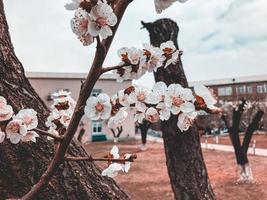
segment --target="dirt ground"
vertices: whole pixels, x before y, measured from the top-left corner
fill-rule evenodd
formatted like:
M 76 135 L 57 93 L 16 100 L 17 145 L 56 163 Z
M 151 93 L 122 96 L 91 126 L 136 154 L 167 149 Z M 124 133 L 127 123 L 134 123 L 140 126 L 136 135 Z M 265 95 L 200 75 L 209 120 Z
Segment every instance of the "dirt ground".
M 118 184 L 126 191 L 133 200 L 174 200 L 165 163 L 165 158 L 163 144 L 150 142 L 148 143 L 149 149 L 146 151 L 139 151 L 139 141 L 128 141 L 126 142 L 120 142 L 116 144 L 122 153 L 130 152 L 137 154 L 138 158 L 133 164 L 128 174 L 119 174 L 115 179 Z M 267 178 L 266 174 L 267 168 L 267 157 L 249 156 L 249 159 L 252 166 L 255 183 L 251 184 L 236 184 L 237 177 L 235 159 L 233 153 L 223 152 L 208 150 L 204 150 L 204 155 L 207 166 L 210 179 L 215 193 L 218 200 L 263 200 L 267 199 Z M 94 156 L 102 156 L 109 152 L 114 143 L 110 142 L 100 142 L 98 143 L 92 143 L 85 146 L 86 150 Z M 105 163 L 98 163 L 102 168 L 108 165 Z
M 256 142 L 256 148 L 267 148 L 267 134 L 254 134 L 251 140 L 250 146 L 252 146 L 253 140 L 257 141 Z M 231 145 L 231 142 L 229 136 L 219 136 L 219 143 L 217 144 L 224 144 Z M 208 137 L 202 136 L 201 138 L 201 142 L 205 143 L 205 141 L 206 139 L 208 143 L 215 143 L 215 137 Z M 240 138 L 241 142 L 243 141 L 243 137 L 241 134 Z

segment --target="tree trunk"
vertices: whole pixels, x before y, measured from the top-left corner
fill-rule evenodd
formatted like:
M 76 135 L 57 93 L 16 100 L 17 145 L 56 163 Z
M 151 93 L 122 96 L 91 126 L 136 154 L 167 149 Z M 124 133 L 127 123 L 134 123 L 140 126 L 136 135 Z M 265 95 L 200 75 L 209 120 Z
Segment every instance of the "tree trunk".
M 210 200 L 215 199 L 213 191 L 209 182 L 207 171 L 203 158 L 200 144 L 200 140 L 196 126 L 194 126 L 184 133 L 180 131 L 177 126 L 177 116 L 171 116 L 171 118 L 167 121 L 162 122 L 161 127 L 163 133 L 163 137 L 168 171 L 173 191 L 176 199 L 183 200 Z M 161 19 L 151 23 L 142 23 L 149 33 L 150 37 L 150 41 L 153 46 L 159 47 L 161 43 L 172 40 L 177 48 L 178 48 L 177 40 L 179 29 L 176 23 L 169 19 Z M 160 67 L 154 74 L 156 81 L 163 81 L 168 85 L 174 83 L 178 83 L 185 87 L 188 87 L 188 85 L 181 61 L 176 64 L 170 66 L 165 69 Z
M 54 147 L 53 143 L 48 141 L 44 136 L 37 139 L 37 143 L 26 143 L 14 145 L 7 141 L 0 144 L 0 199 L 13 198 L 17 198 L 22 196 L 30 190 L 32 186 L 38 181 L 40 177 L 46 169 L 54 154 Z M 56 199 L 95 199 L 130 199 L 117 185 L 112 179 L 101 176 L 99 168 L 94 163 L 82 162 L 65 162 L 56 173 L 45 190 L 38 195 L 37 199 L 47 199 L 51 200 Z M 3 6 L 3 1 L 0 0 L 0 91 L 0 96 L 4 96 L 13 108 L 15 112 L 22 108 L 33 108 L 38 112 L 39 128 L 45 128 L 44 123 L 49 111 L 43 102 L 34 90 L 25 76 L 23 66 L 15 55 L 9 34 Z M 67 153 L 72 156 L 87 156 L 82 147 L 72 141 Z
M 247 128 L 242 144 L 241 146 L 241 143 L 239 133 L 239 129 L 240 125 L 241 117 L 244 111 L 246 102 L 244 99 L 240 105 L 239 103 L 238 109 L 234 108 L 233 111 L 232 120 L 232 124 L 230 127 L 228 120 L 227 121 L 225 114 L 221 117 L 229 131 L 229 136 L 233 146 L 238 167 L 238 175 L 239 177 L 238 182 L 245 182 L 249 183 L 253 181 L 253 177 L 251 167 L 248 160 L 247 153 L 251 139 L 255 130 L 257 130 L 259 126 L 259 124 L 264 113 L 263 111 L 259 110 L 254 116 L 252 121 Z

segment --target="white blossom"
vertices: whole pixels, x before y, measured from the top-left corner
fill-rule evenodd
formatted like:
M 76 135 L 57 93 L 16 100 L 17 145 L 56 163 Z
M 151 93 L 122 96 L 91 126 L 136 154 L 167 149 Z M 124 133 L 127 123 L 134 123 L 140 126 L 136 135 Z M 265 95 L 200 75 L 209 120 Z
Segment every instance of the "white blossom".
M 19 111 L 13 118 L 14 119 L 19 119 L 23 121 L 26 126 L 27 130 L 31 130 L 37 127 L 38 123 L 37 112 L 35 110 L 31 109 L 23 109 Z
M 67 9 L 65 10 L 75 10 L 79 8 L 81 2 L 85 0 L 72 0 L 72 2 L 70 3 L 65 4 L 65 6 L 63 6 Z
M 168 86 L 168 91 L 166 92 L 165 99 L 166 106 L 170 109 L 171 113 L 175 115 L 181 112 L 181 111 L 184 112 L 188 113 L 189 112 L 193 112 L 195 109 L 194 103 L 189 102 L 194 100 L 194 97 L 191 90 L 187 88 L 183 88 L 180 84 L 172 84 Z
M 163 61 L 166 59 L 162 57 L 163 52 L 162 51 L 160 48 L 151 46 L 152 45 L 144 44 L 144 50 L 143 48 L 144 53 L 144 57 L 143 55 L 142 59 L 145 59 L 143 64 L 142 67 L 146 69 L 148 72 L 157 71 L 158 68 L 161 67 L 162 67 Z
M 118 93 L 118 97 L 119 101 L 120 104 L 125 107 L 129 107 L 130 106 L 130 102 L 129 95 L 124 93 L 124 90 L 120 90 Z
M 203 98 L 204 101 L 206 105 L 209 109 L 213 109 L 217 108 L 213 105 L 217 103 L 217 101 L 212 95 L 209 89 L 203 85 L 197 84 L 199 85 L 195 85 L 194 88 L 195 93 L 202 98 Z
M 145 103 L 148 103 L 148 96 L 150 92 L 147 88 L 140 86 L 135 86 L 135 90 L 134 91 L 130 93 L 129 98 L 131 103 L 135 103 L 135 105 L 137 109 L 137 110 L 142 111 L 146 108 Z
M 107 4 L 105 0 L 101 1 L 102 0 L 99 0 L 97 4 L 91 9 L 90 16 L 92 22 L 90 24 L 89 22 L 89 26 L 88 30 L 90 34 L 90 35 L 94 36 L 94 37 L 99 35 L 104 39 L 108 38 L 107 37 L 112 35 L 112 31 L 110 27 L 110 26 L 114 26 L 117 22 L 117 18 L 113 11 L 112 7 Z
M 124 170 L 122 165 L 118 163 L 117 164 L 116 162 L 111 164 L 107 167 L 109 168 L 104 169 L 101 174 L 103 176 L 107 176 L 112 178 L 116 176 L 117 176 L 117 175 L 119 171 L 123 171 Z
M 120 171 L 126 172 L 127 173 L 129 171 L 131 163 L 127 161 L 123 164 L 115 162 L 109 165 L 108 168 L 104 169 L 101 174 L 103 176 L 115 177 L 118 173 Z M 110 156 L 111 155 L 113 159 L 120 159 L 119 150 L 117 146 L 113 146 L 113 147 L 110 152 Z M 124 159 L 129 159 L 131 156 L 131 154 L 125 154 L 124 157 Z
M 146 109 L 147 111 L 147 107 L 144 103 L 140 103 L 138 107 L 136 105 L 136 112 L 134 116 L 134 121 L 139 123 L 140 124 L 142 123 L 146 116 L 145 115 Z
M 74 17 L 71 21 L 71 26 L 73 33 L 75 33 L 84 45 L 89 45 L 94 42 L 94 38 L 89 34 L 88 29 L 89 24 L 91 24 L 90 17 L 86 11 L 82 9 L 77 9 Z
M 173 42 L 172 41 L 168 41 L 163 43 L 160 45 L 160 48 L 163 52 L 163 54 L 166 59 L 166 63 L 164 67 L 165 68 L 169 66 L 170 64 L 174 64 L 178 61 L 179 55 L 179 50 L 177 50 Z
M 167 120 L 169 119 L 171 114 L 170 110 L 169 110 L 164 102 L 160 102 L 156 107 L 158 110 L 159 108 L 159 116 L 162 121 Z
M 131 166 L 131 162 L 127 161 L 126 160 L 125 164 L 122 165 L 123 171 L 127 173 L 128 173 L 129 170 Z M 132 155 L 128 153 L 127 152 L 124 156 L 124 159 L 129 159 Z
M 85 114 L 89 119 L 93 120 L 104 119 L 108 119 L 110 116 L 112 107 L 110 102 L 110 98 L 107 94 L 101 93 L 103 94 L 100 94 L 96 97 L 89 97 L 86 103 L 85 109 L 84 110 Z
M 126 118 L 127 118 L 128 114 L 126 111 L 126 108 L 121 108 L 114 116 L 110 117 L 110 119 L 108 121 L 108 128 L 112 128 L 117 127 L 120 125 L 122 125 Z
M 18 119 L 14 119 L 8 123 L 5 130 L 7 139 L 9 139 L 11 143 L 16 144 L 21 140 L 21 138 L 27 135 L 27 129 L 26 125 L 22 120 Z
M 182 113 L 178 116 L 178 120 L 177 124 L 178 128 L 182 131 L 186 131 L 190 128 L 188 127 L 191 127 L 193 123 L 195 118 L 196 118 L 197 114 L 196 112 L 192 112 L 188 113 Z
M 160 117 L 159 118 L 159 114 L 157 110 L 158 109 L 156 109 L 152 107 L 151 107 L 147 109 L 145 113 L 145 116 L 146 120 L 152 123 L 155 123 L 159 121 Z
M 167 85 L 163 82 L 159 81 L 161 82 L 156 82 L 154 85 L 151 93 L 149 93 L 148 98 L 148 103 L 153 104 L 157 104 L 162 101 L 164 101 L 165 97 L 165 94 L 167 90 Z
M 22 142 L 28 142 L 32 141 L 32 142 L 36 143 L 36 138 L 40 136 L 34 131 L 28 131 L 26 136 L 23 136 L 21 139 Z
M 164 10 L 170 7 L 174 2 L 178 1 L 182 3 L 188 1 L 186 0 L 154 0 L 155 8 L 157 13 L 160 13 Z
M 1 96 L 0 97 L 0 122 L 2 121 L 6 121 L 12 118 L 12 117 L 14 113 L 12 107 L 9 105 L 7 105 L 7 102 L 5 98 Z

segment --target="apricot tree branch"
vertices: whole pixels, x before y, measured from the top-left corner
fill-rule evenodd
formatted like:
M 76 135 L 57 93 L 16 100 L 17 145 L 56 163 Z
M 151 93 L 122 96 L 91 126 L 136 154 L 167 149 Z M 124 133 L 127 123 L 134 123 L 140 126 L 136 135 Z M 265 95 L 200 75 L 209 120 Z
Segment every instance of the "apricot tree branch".
M 39 132 L 38 133 L 45 136 L 48 136 L 58 141 L 62 141 L 63 140 L 63 136 L 59 136 L 54 134 L 52 134 L 48 132 L 38 128 L 36 128 L 32 130 Z
M 86 157 L 77 157 L 67 156 L 63 159 L 66 161 L 87 161 L 91 162 L 95 161 L 99 161 L 116 162 L 120 162 L 118 163 L 125 162 L 134 162 L 134 158 L 135 159 L 138 157 L 136 156 L 138 155 L 135 154 L 131 155 L 128 159 L 122 158 L 117 159 L 111 158 L 94 158 L 90 156 Z
M 120 65 L 113 66 L 109 67 L 106 67 L 102 68 L 102 73 L 106 73 L 106 72 L 114 70 L 123 68 L 124 67 L 128 65 L 126 64 L 122 64 Z
M 84 113 L 80 108 L 85 105 L 87 100 L 90 95 L 93 88 L 96 82 L 99 78 L 101 74 L 103 64 L 118 27 L 125 11 L 127 7 L 132 0 L 119 0 L 116 4 L 115 9 L 114 7 L 114 12 L 117 17 L 117 23 L 113 28 L 112 26 L 113 35 L 109 37 L 101 42 L 101 47 L 99 44 L 101 39 L 97 38 L 97 46 L 93 62 L 87 77 L 80 91 L 76 106 L 68 127 L 63 137 L 63 141 L 58 144 L 55 155 L 53 159 L 47 169 L 36 184 L 32 187 L 30 191 L 21 198 L 23 200 L 27 200 L 34 199 L 42 189 L 44 189 L 49 182 L 60 165 L 64 160 L 65 154 L 70 143 L 78 127 L 80 121 Z

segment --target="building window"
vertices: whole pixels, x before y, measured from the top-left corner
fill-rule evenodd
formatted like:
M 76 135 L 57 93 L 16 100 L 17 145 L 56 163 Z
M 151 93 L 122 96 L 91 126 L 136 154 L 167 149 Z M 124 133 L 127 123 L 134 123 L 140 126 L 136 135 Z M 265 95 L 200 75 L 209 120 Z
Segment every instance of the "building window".
M 239 94 L 246 94 L 246 86 L 244 85 L 240 86 L 237 86 L 236 89 L 236 93 Z
M 267 84 L 262 84 L 264 85 L 258 85 L 257 88 L 257 93 L 267 93 Z
M 219 88 L 218 89 L 218 95 L 221 96 L 227 96 L 232 95 L 232 87 L 221 87 Z
M 102 89 L 93 89 L 91 95 L 92 96 L 97 97 L 101 92 L 102 94 Z
M 92 134 L 96 135 L 103 134 L 102 130 L 103 128 L 103 122 L 101 121 L 92 121 Z
M 252 94 L 253 93 L 253 89 L 252 86 L 247 86 L 246 90 L 247 88 L 247 92 L 248 94 Z

